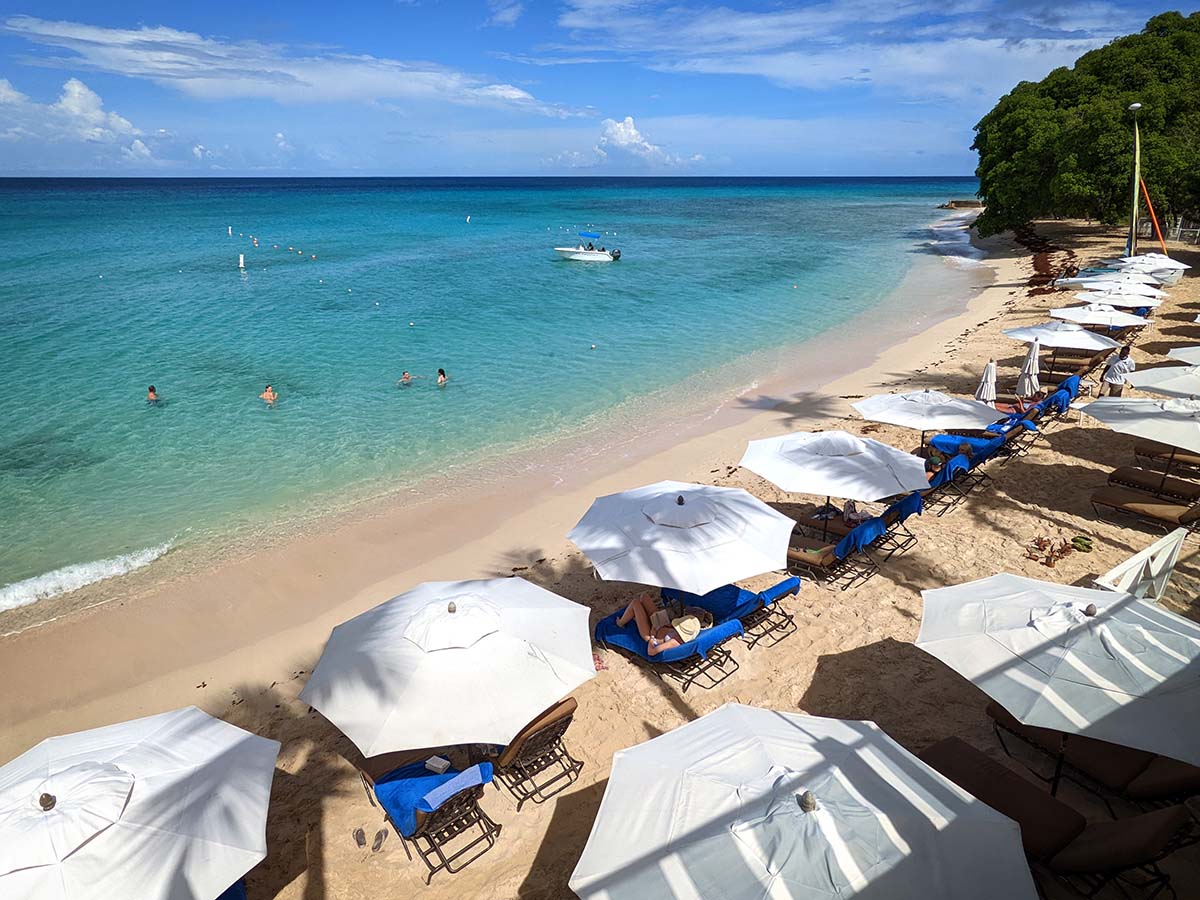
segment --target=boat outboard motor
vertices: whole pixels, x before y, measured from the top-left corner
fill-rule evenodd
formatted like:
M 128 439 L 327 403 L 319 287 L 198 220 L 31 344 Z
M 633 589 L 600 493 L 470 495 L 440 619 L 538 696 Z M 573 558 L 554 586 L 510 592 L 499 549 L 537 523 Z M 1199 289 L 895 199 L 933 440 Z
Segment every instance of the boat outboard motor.
M 620 259 L 621 255 L 621 251 L 618 249 L 613 249 L 610 253 L 611 258 L 615 261 Z

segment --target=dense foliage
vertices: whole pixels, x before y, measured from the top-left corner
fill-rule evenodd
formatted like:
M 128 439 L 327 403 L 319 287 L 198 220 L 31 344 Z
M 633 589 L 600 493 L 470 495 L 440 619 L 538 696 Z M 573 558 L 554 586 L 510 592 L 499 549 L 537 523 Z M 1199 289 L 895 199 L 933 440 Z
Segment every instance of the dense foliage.
M 1021 82 L 976 124 L 973 148 L 979 152 L 980 195 L 987 207 L 978 225 L 988 235 L 1045 216 L 1087 217 L 1114 224 L 1128 217 L 1133 141 L 1130 103 L 1144 104 L 1138 115 L 1142 147 L 1142 175 L 1159 218 L 1200 215 L 1200 13 L 1167 12 L 1151 19 L 1141 33 L 1120 38 L 1079 58 L 1073 68 L 1057 68 L 1040 82 Z

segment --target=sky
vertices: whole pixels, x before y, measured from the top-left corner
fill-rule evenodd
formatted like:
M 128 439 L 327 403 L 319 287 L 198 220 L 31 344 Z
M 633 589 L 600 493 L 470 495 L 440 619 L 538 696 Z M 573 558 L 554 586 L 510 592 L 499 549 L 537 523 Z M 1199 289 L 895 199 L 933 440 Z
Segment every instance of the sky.
M 1138 31 L 1153 14 L 1182 7 L 1086 0 L 854 0 L 804 3 L 685 0 L 360 0 L 350 3 L 269 0 L 150 3 L 140 0 L 0 0 L 0 175 L 228 176 L 357 175 L 961 175 L 973 173 L 972 127 L 1018 80 L 1036 80 L 1117 36 Z

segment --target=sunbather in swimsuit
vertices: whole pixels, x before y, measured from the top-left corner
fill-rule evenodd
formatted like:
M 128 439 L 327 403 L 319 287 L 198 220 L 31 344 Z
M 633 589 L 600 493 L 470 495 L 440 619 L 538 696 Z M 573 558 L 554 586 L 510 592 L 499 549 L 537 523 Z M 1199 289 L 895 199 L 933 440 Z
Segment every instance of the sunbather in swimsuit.
M 680 646 L 684 643 L 675 628 L 668 624 L 655 630 L 651 629 L 651 621 L 654 614 L 661 608 L 652 596 L 646 595 L 634 599 L 617 620 L 617 625 L 624 628 L 632 619 L 636 619 L 639 634 L 647 643 L 647 652 L 649 656 L 655 656 L 663 652 Z

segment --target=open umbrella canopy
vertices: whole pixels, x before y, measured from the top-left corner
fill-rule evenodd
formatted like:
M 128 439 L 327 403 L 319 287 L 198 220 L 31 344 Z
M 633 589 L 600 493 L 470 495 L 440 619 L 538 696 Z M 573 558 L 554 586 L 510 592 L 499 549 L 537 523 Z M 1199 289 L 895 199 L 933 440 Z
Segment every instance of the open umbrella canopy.
M 1040 367 L 1039 361 L 1040 343 L 1036 337 L 1030 345 L 1022 366 L 1018 379 L 1015 392 L 1018 397 L 1026 398 L 1031 397 L 1040 392 L 1040 385 L 1039 381 Z
M 266 856 L 266 817 L 279 743 L 256 736 L 190 707 L 132 721 L 47 739 L 0 768 L 0 898 L 15 900 L 214 900 Z
M 711 713 L 639 745 L 617 752 L 595 823 L 568 885 L 582 900 L 759 900 L 865 896 L 907 900 L 960 897 L 981 900 L 1032 900 L 1036 894 L 1016 823 L 977 800 L 898 745 L 873 723 L 820 718 L 727 703 Z
M 595 675 L 587 608 L 518 578 L 425 583 L 335 627 L 300 696 L 346 734 L 367 757 L 395 751 L 477 742 L 504 745 L 544 710 Z
M 872 396 L 851 405 L 867 420 L 902 426 L 921 431 L 960 429 L 981 429 L 997 422 L 998 414 L 994 408 L 976 400 L 957 398 L 937 391 L 926 390 L 897 394 L 883 394 Z
M 1188 264 L 1180 262 L 1166 255 L 1158 253 L 1148 253 L 1135 256 L 1121 257 L 1117 262 L 1129 265 L 1147 265 L 1156 270 L 1166 270 L 1170 269 L 1183 270 L 1191 268 Z
M 1151 324 L 1149 319 L 1119 310 L 1109 304 L 1091 303 L 1080 306 L 1051 309 L 1050 314 L 1053 318 L 1084 325 L 1095 325 L 1119 328 L 1134 327 L 1143 327 Z
M 864 502 L 871 502 L 899 494 L 928 488 L 923 459 L 874 440 L 855 436 L 840 430 L 815 433 L 801 432 L 750 442 L 740 464 L 788 492 L 851 499 Z
M 1137 399 L 1121 397 L 1103 397 L 1083 407 L 1086 413 L 1107 425 L 1112 430 L 1186 450 L 1200 454 L 1200 401 L 1177 399 Z
M 1087 285 L 1096 284 L 1106 285 L 1111 283 L 1132 284 L 1142 284 L 1152 286 L 1157 286 L 1161 284 L 1161 280 L 1148 273 L 1124 270 L 1116 272 L 1095 274 L 1072 279 L 1063 279 L 1060 283 L 1074 283 Z
M 1167 292 L 1159 288 L 1139 283 L 1115 282 L 1091 282 L 1081 282 L 1078 286 L 1085 290 L 1079 293 L 1095 294 L 1100 293 L 1107 295 L 1115 294 L 1130 297 L 1139 297 L 1154 299 L 1162 299 L 1168 296 Z
M 1119 342 L 1087 330 L 1080 325 L 1070 322 L 1053 321 L 1027 326 L 1003 330 L 1003 334 L 1015 340 L 1030 343 L 1036 340 L 1043 347 L 1059 349 L 1076 349 L 1096 352 L 1121 346 Z
M 922 592 L 924 607 L 917 645 L 971 681 L 1023 723 L 1082 735 L 1200 765 L 1200 658 L 1200 626 L 1159 606 L 1126 593 L 1054 584 L 1009 574 L 999 574 L 978 581 Z
M 996 402 L 996 386 L 997 368 L 995 360 L 991 358 L 986 365 L 974 396 L 976 400 L 991 405 Z
M 568 536 L 592 562 L 601 578 L 677 589 L 700 595 L 738 580 L 786 568 L 788 541 L 796 523 L 742 489 L 666 481 L 598 498 Z
M 1127 381 L 1139 390 L 1175 398 L 1192 399 L 1200 398 L 1200 366 L 1171 366 L 1140 371 L 1127 375 Z
M 1195 346 L 1181 347 L 1171 349 L 1167 354 L 1168 357 L 1191 365 L 1200 365 L 1200 345 Z
M 1120 292 L 1084 291 L 1073 294 L 1073 299 L 1080 300 L 1087 304 L 1100 304 L 1123 309 L 1155 309 L 1162 305 L 1163 301 L 1161 298 L 1149 297 L 1139 294 Z

